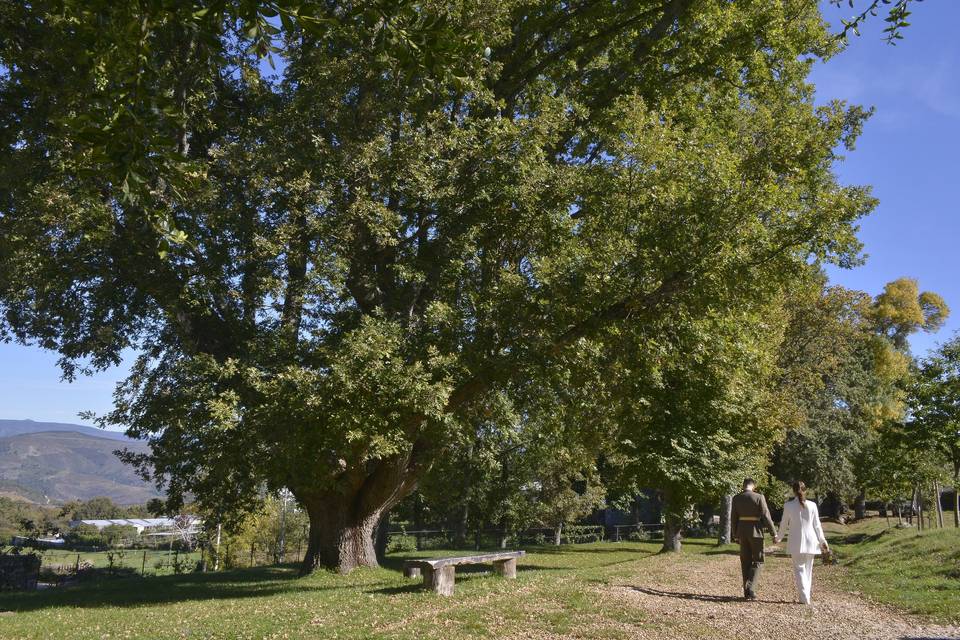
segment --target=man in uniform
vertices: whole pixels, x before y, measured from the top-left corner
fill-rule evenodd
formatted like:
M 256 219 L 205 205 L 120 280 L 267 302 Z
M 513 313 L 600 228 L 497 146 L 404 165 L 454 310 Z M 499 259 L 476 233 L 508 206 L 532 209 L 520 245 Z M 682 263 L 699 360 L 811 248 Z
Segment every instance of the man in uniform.
M 742 578 L 745 600 L 756 600 L 756 587 L 764 559 L 763 553 L 764 536 L 763 528 L 765 525 L 776 539 L 776 531 L 764 496 L 754 491 L 756 482 L 751 478 L 746 478 L 743 483 L 743 491 L 732 499 L 731 526 L 735 541 L 739 540 Z

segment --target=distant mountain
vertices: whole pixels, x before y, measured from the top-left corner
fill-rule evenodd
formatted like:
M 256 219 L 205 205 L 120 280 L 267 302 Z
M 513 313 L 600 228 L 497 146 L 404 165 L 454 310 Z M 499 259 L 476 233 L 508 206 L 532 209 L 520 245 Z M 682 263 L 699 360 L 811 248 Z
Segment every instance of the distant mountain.
M 113 435 L 104 438 L 101 430 L 75 425 L 66 425 L 74 428 L 68 430 L 54 431 L 22 432 L 0 438 L 0 495 L 14 496 L 40 503 L 60 504 L 73 499 L 85 500 L 98 496 L 106 496 L 121 504 L 138 504 L 159 496 L 154 487 L 137 476 L 133 468 L 121 462 L 113 452 L 120 448 L 142 453 L 148 449 L 146 443 Z M 4 423 L 25 422 L 29 425 L 50 424 L 25 421 L 1 421 L 0 430 Z
M 0 419 L 0 438 L 22 434 L 55 431 L 67 431 L 80 433 L 95 437 L 126 441 L 131 440 L 123 434 L 124 433 L 69 423 L 38 422 L 31 420 L 6 420 Z

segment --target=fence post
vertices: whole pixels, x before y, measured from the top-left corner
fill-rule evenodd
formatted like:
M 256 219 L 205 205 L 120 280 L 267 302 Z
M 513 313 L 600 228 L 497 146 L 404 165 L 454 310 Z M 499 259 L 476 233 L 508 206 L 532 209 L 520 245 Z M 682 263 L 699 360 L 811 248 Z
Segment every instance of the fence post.
M 255 543 L 251 542 L 250 557 L 250 567 L 254 567 L 254 551 Z
M 75 574 L 79 575 L 80 561 L 80 555 L 78 552 L 77 556 L 75 570 Z
M 145 566 L 147 553 L 145 549 L 143 552 L 142 561 L 141 573 L 142 577 L 145 577 Z

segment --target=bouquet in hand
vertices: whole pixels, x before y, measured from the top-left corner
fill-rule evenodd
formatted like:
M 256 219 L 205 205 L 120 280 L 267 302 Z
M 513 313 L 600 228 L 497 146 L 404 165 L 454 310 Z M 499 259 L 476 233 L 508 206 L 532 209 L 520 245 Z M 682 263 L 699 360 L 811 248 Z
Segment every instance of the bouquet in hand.
M 821 553 L 822 561 L 824 565 L 828 565 L 835 564 L 836 560 L 831 550 L 827 544 L 821 544 Z

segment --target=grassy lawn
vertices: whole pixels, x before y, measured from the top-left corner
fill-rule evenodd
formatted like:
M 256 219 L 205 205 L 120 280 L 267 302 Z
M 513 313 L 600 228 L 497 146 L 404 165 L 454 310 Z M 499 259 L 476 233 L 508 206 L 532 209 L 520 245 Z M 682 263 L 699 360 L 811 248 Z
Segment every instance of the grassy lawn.
M 420 581 L 401 577 L 402 560 L 417 556 L 459 555 L 464 552 L 422 552 L 390 556 L 384 568 L 359 570 L 345 576 L 323 572 L 298 580 L 293 564 L 216 573 L 106 579 L 32 593 L 0 594 L 0 635 L 4 640 L 42 638 L 389 638 L 393 639 L 526 637 L 541 638 L 567 634 L 586 640 L 634 638 L 674 623 L 664 616 L 650 616 L 605 588 L 647 575 L 661 588 L 683 590 L 684 584 L 673 585 L 672 565 L 653 559 L 660 543 L 621 542 L 533 548 L 521 562 L 516 582 L 489 575 L 489 567 L 464 567 L 457 571 L 456 596 L 444 599 L 420 588 Z M 960 534 L 952 529 L 916 535 L 913 531 L 882 532 L 881 520 L 848 527 L 827 527 L 847 569 L 829 572 L 829 579 L 874 599 L 950 622 L 958 622 Z M 702 563 L 705 555 L 733 553 L 736 547 L 716 548 L 711 540 L 686 540 L 683 554 L 669 558 L 671 563 Z
M 960 623 L 960 530 L 952 527 L 917 532 L 914 528 L 902 529 L 888 528 L 886 520 L 881 518 L 871 518 L 850 526 L 826 525 L 825 530 L 846 571 L 835 574 L 849 588 L 857 590 L 873 600 L 895 606 L 943 622 Z
M 455 598 L 442 598 L 421 589 L 419 580 L 405 580 L 399 570 L 405 557 L 443 555 L 436 551 L 392 557 L 384 568 L 358 570 L 346 576 L 323 573 L 297 580 L 294 566 L 268 567 L 227 572 L 146 578 L 121 578 L 34 593 L 0 594 L 0 635 L 6 640 L 17 638 L 154 638 L 163 637 L 206 638 L 491 638 L 523 632 L 534 637 L 578 629 L 582 638 L 634 638 L 641 627 L 655 622 L 638 619 L 637 610 L 601 594 L 598 587 L 636 571 L 637 562 L 657 552 L 660 543 L 601 543 L 530 550 L 520 565 L 516 582 L 489 575 L 488 567 L 464 567 L 458 571 Z M 709 541 L 687 541 L 687 555 L 716 551 Z
M 192 571 L 201 557 L 199 552 L 172 554 L 167 550 L 157 549 L 127 549 L 119 553 L 114 551 L 112 569 L 117 573 L 135 573 L 139 575 L 143 570 L 147 576 L 170 574 L 174 573 L 173 562 L 177 560 L 186 571 Z M 50 578 L 65 571 L 72 572 L 77 563 L 78 555 L 81 564 L 88 563 L 95 569 L 106 570 L 111 568 L 111 559 L 108 552 L 81 552 L 53 549 L 47 549 L 42 552 L 42 572 L 41 579 Z

